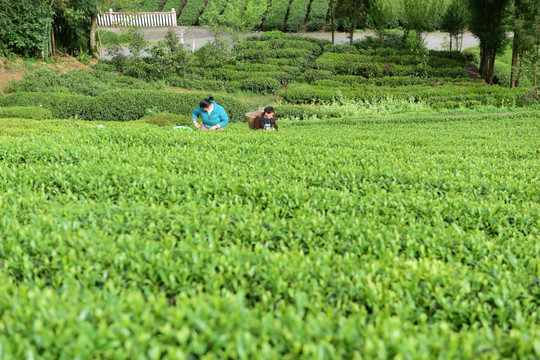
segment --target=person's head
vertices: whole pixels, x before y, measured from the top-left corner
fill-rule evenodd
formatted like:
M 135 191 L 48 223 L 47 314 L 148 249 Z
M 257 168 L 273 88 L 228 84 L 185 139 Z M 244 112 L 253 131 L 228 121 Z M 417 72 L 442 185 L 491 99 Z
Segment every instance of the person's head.
M 215 99 L 211 96 L 210 96 L 206 99 L 202 99 L 200 102 L 199 107 L 204 111 L 208 111 L 209 107 L 211 106 L 212 102 Z
M 268 119 L 271 119 L 274 115 L 274 108 L 271 106 L 269 106 L 264 108 L 264 117 Z

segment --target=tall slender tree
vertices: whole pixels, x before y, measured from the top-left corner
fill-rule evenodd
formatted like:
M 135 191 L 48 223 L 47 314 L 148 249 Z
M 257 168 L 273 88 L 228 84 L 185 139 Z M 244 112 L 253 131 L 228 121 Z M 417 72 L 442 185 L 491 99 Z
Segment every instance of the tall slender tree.
M 370 0 L 338 0 L 336 7 L 336 17 L 342 20 L 345 27 L 349 32 L 350 44 L 353 45 L 353 39 L 354 31 L 358 28 L 367 23 L 367 16 L 369 9 Z
M 512 21 L 511 19 L 513 33 L 512 56 L 511 70 L 510 87 L 518 87 L 524 57 L 526 52 L 534 53 L 535 44 L 538 40 L 540 28 L 540 0 L 513 0 Z
M 506 14 L 510 0 L 468 0 L 471 14 L 469 27 L 471 31 L 480 41 L 480 72 L 483 78 L 488 84 L 492 84 L 494 70 L 495 56 L 504 49 L 505 40 L 507 39 L 507 27 L 505 22 Z

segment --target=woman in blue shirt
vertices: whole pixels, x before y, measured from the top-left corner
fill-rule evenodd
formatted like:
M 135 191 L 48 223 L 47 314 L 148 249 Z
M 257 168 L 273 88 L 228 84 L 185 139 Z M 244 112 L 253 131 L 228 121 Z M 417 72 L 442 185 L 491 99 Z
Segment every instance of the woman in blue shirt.
M 204 130 L 222 130 L 229 122 L 229 118 L 227 113 L 223 107 L 213 101 L 215 99 L 211 96 L 207 99 L 202 99 L 199 105 L 192 113 L 192 120 L 195 126 Z M 198 117 L 201 116 L 202 120 L 202 125 L 198 125 Z

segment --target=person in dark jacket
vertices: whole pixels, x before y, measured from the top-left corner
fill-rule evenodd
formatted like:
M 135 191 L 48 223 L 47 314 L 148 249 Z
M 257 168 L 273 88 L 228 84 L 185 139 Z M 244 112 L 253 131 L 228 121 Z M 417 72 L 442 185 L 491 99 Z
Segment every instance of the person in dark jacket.
M 264 108 L 263 113 L 259 115 L 254 119 L 253 128 L 255 130 L 279 130 L 275 120 L 274 113 L 274 108 L 270 106 Z

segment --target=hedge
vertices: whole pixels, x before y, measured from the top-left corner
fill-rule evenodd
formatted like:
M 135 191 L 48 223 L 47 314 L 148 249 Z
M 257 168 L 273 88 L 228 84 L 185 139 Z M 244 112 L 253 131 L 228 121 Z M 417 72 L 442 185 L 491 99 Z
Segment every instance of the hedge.
M 179 114 L 190 114 L 198 105 L 201 99 L 208 96 L 207 94 L 191 93 L 180 93 L 161 91 L 133 90 L 117 90 L 105 93 L 97 97 L 92 97 L 80 95 L 60 94 L 22 93 L 11 94 L 0 98 L 0 106 L 26 106 L 40 104 L 45 108 L 50 109 L 54 117 L 67 118 L 77 115 L 82 119 L 108 121 L 127 121 L 139 119 L 147 114 L 147 109 L 154 109 Z M 231 121 L 245 121 L 245 113 L 251 110 L 247 104 L 231 96 L 221 95 L 216 97 L 216 102 L 224 106 L 228 113 Z
M 313 116 L 318 114 L 318 112 L 313 106 L 299 105 L 281 104 L 283 105 L 277 105 L 274 107 L 276 119 L 285 118 L 296 117 L 301 119 L 307 117 Z
M 203 12 L 199 18 L 199 25 L 203 26 L 212 25 L 214 20 L 213 17 L 217 14 L 221 14 L 225 8 L 226 4 L 227 4 L 227 0 L 209 0 L 204 8 Z
M 270 30 L 283 30 L 285 23 L 285 19 L 289 5 L 289 0 L 272 0 L 272 1 L 265 19 L 263 23 L 263 30 L 267 31 Z
M 294 85 L 280 92 L 283 99 L 292 104 L 313 104 L 330 102 L 336 99 L 347 99 L 362 100 L 383 99 L 389 97 L 400 99 L 406 99 L 410 98 L 430 104 L 451 101 L 465 103 L 472 100 L 477 101 L 484 105 L 501 106 L 523 106 L 522 98 L 528 89 L 519 88 L 511 89 L 498 86 L 454 85 L 436 86 L 416 85 L 395 87 L 370 85 L 349 87 L 345 86 L 336 87 L 334 83 L 329 83 L 329 86 L 321 86 L 302 84 Z
M 314 31 L 321 30 L 325 23 L 326 19 L 329 9 L 330 0 L 313 0 L 310 7 L 309 16 L 307 26 L 307 31 Z
M 305 22 L 310 0 L 293 0 L 289 6 L 289 10 L 288 17 L 286 25 L 286 30 L 292 32 L 296 32 L 302 29 Z
M 281 83 L 277 80 L 271 77 L 263 76 L 258 76 L 254 74 L 254 76 L 241 81 L 241 89 L 244 90 L 251 91 L 264 94 L 274 93 L 281 87 Z
M 80 118 L 87 119 L 87 112 L 90 107 L 90 103 L 93 98 L 89 96 L 75 94 L 53 93 L 42 93 L 20 92 L 0 97 L 0 106 L 5 106 L 9 107 L 14 106 L 21 106 L 26 107 L 30 106 L 37 107 L 42 107 L 50 110 L 54 118 L 68 118 L 78 115 Z
M 27 107 L 17 106 L 11 107 L 0 107 L 0 118 L 14 118 L 29 119 L 40 120 L 49 119 L 53 118 L 51 110 L 40 107 L 31 106 Z
M 200 14 L 203 9 L 205 2 L 201 0 L 187 0 L 187 2 L 178 18 L 178 22 L 177 22 L 179 26 L 188 26 L 195 25 L 197 22 Z

